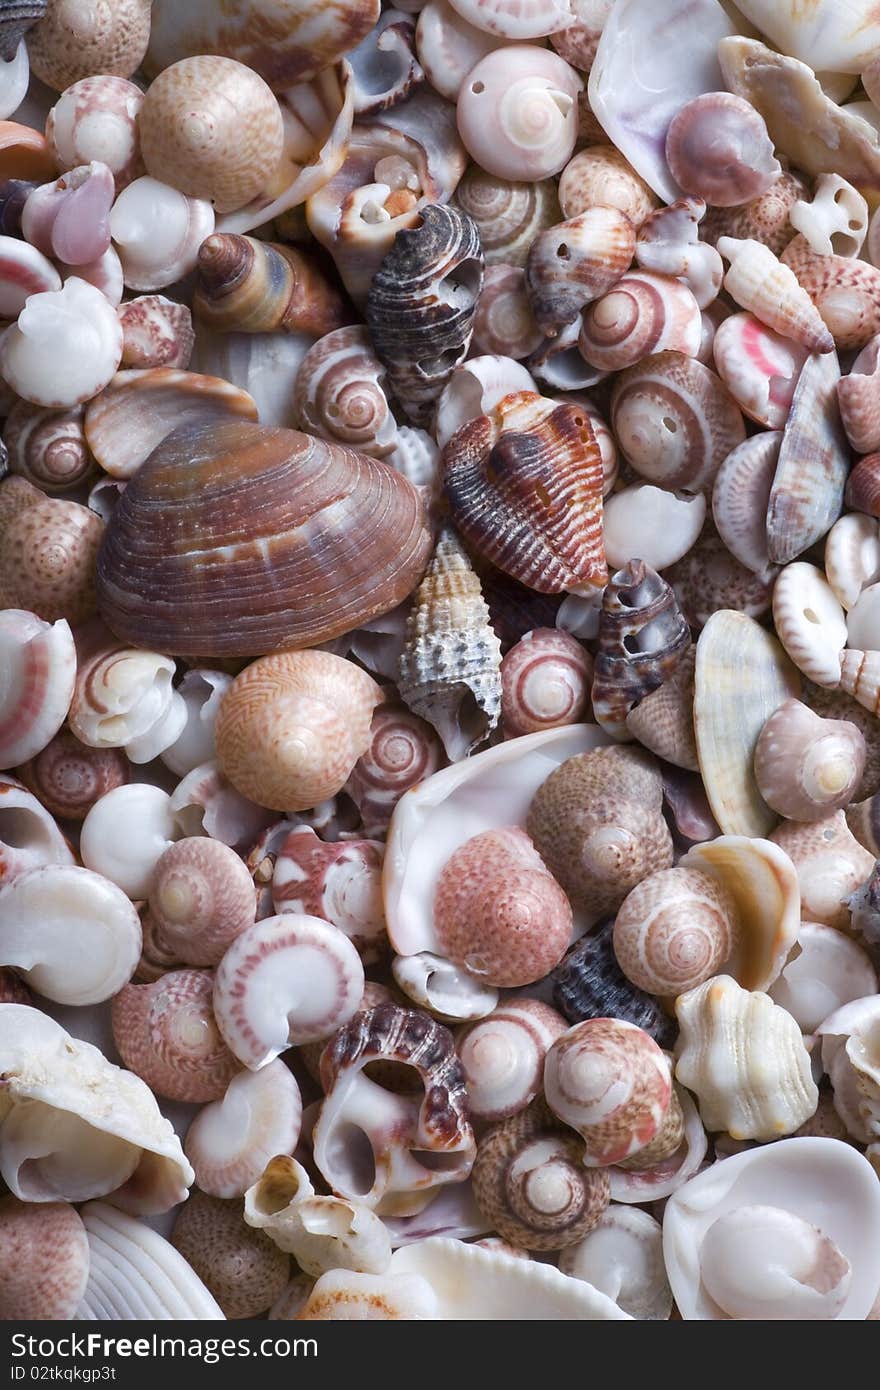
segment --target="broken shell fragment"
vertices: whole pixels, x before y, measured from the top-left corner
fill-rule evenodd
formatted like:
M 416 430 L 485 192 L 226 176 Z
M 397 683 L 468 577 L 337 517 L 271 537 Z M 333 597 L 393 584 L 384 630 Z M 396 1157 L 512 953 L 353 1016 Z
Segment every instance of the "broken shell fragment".
M 445 1023 L 458 1023 L 489 1016 L 498 1003 L 498 990 L 482 983 L 446 958 L 426 950 L 413 955 L 394 957 L 391 968 L 394 981 L 405 996 L 419 1008 L 427 1011 Z
M 19 395 L 37 405 L 55 409 L 68 409 L 92 398 L 110 382 L 120 363 L 122 352 L 122 330 L 113 307 L 99 289 L 72 275 L 61 289 L 32 294 L 13 325 L 4 334 L 0 351 L 0 366 L 5 380 Z M 50 380 L 43 369 L 47 352 L 51 352 L 54 366 Z
M 340 929 L 353 943 L 364 961 L 373 961 L 382 955 L 385 941 L 385 926 L 381 892 L 382 844 L 366 840 L 345 840 L 332 845 L 322 842 L 310 826 L 300 826 L 288 835 L 278 850 L 272 884 L 275 913 L 291 912 L 319 917 Z
M 30 612 L 5 607 L 0 613 L 0 663 L 5 674 L 0 699 L 0 768 L 15 767 L 42 753 L 61 727 L 70 707 L 76 675 L 76 653 L 68 622 L 61 619 L 51 625 Z
M 791 213 L 791 222 L 796 231 L 806 238 L 813 252 L 823 256 L 839 255 L 849 257 L 858 257 L 868 231 L 868 206 L 866 201 L 852 185 L 838 175 L 824 174 L 818 177 L 812 202 L 801 200 L 795 203 Z
M 777 432 L 786 424 L 800 373 L 809 353 L 804 347 L 770 329 L 752 314 L 731 314 L 718 326 L 713 342 L 713 359 L 719 375 L 736 402 L 751 419 Z
M 233 1075 L 222 1097 L 201 1109 L 187 1131 L 184 1146 L 187 1157 L 194 1168 L 198 1187 L 209 1195 L 227 1199 L 242 1196 L 260 1177 L 269 1161 L 277 1155 L 294 1152 L 299 1137 L 302 1115 L 302 1102 L 298 1085 L 291 1071 L 279 1057 L 256 1072 L 244 1070 Z
M 51 864 L 72 865 L 75 861 L 71 848 L 52 816 L 40 800 L 13 777 L 0 773 L 0 880 L 1 885 L 9 884 L 16 876 L 32 869 Z
M 749 102 L 732 94 L 718 91 L 697 96 L 680 108 L 671 121 L 665 138 L 665 154 L 672 176 L 684 191 L 697 196 L 714 206 L 735 206 L 752 201 L 767 191 L 782 172 L 762 117 Z

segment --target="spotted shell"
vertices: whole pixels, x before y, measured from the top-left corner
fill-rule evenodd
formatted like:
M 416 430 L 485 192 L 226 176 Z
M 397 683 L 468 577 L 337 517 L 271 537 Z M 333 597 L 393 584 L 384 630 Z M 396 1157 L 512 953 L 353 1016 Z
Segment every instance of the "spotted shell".
M 368 332 L 362 327 L 343 327 L 328 333 L 310 348 L 304 357 L 297 376 L 293 407 L 295 419 L 299 427 L 311 434 L 347 445 L 377 458 L 388 457 L 397 442 L 397 426 L 384 389 L 385 371 L 372 350 Z
M 290 1273 L 290 1258 L 262 1231 L 253 1229 L 244 1222 L 241 1199 L 224 1200 L 195 1190 L 178 1212 L 171 1233 L 171 1243 L 216 1299 L 226 1318 L 254 1318 L 266 1312 L 287 1286 Z
M 211 1006 L 213 979 L 211 972 L 186 970 L 169 972 L 153 984 L 125 986 L 112 1000 L 113 1038 L 126 1066 L 144 1079 L 153 1090 L 170 1099 L 202 1103 L 219 1099 L 240 1065 L 224 1043 L 217 1028 Z
M 658 198 L 626 159 L 613 145 L 589 145 L 579 151 L 564 169 L 560 178 L 558 193 L 564 217 L 573 218 L 592 206 L 608 206 L 619 208 L 638 229 L 658 204 Z
M 19 769 L 19 775 L 52 815 L 67 820 L 82 821 L 98 799 L 116 787 L 126 784 L 131 777 L 131 765 L 122 750 L 117 748 L 97 749 L 83 744 L 68 729 L 63 729 L 34 757 Z
M 59 0 L 47 7 L 45 15 L 28 31 L 27 46 L 32 72 L 50 87 L 62 92 L 73 83 L 97 73 L 128 77 L 140 66 L 149 40 L 151 11 L 150 0 L 122 0 L 110 7 L 99 0 Z
M 660 686 L 671 675 L 690 646 L 690 633 L 673 591 L 664 579 L 641 560 L 633 560 L 611 577 L 603 595 L 591 696 L 594 715 L 598 723 L 610 733 L 625 738 L 627 716 L 642 698 Z M 644 642 L 641 637 L 643 633 L 651 634 Z
M 701 224 L 701 236 L 714 246 L 721 236 L 755 240 L 763 243 L 779 257 L 796 233 L 789 220 L 791 211 L 797 201 L 809 196 L 809 187 L 801 175 L 786 170 L 764 193 L 742 205 L 724 208 L 710 208 Z
M 778 708 L 763 727 L 755 749 L 755 776 L 761 795 L 770 807 L 788 819 L 802 822 L 822 819 L 829 813 L 849 805 L 863 776 L 865 764 L 865 740 L 855 725 L 843 720 L 824 720 L 799 701 L 790 699 Z
M 801 907 L 804 919 L 840 929 L 846 929 L 849 923 L 848 899 L 871 874 L 875 857 L 863 847 L 850 831 L 844 811 L 838 811 L 822 819 L 808 823 L 784 822 L 772 833 L 771 840 L 782 849 L 795 866 L 801 897 Z
M 0 1318 L 5 1321 L 19 1320 L 36 1321 L 73 1319 L 85 1291 L 90 1265 L 89 1243 L 83 1223 L 74 1206 L 64 1202 L 24 1202 L 8 1192 L 0 1200 L 0 1254 L 5 1272 L 3 1293 L 0 1297 Z
M 654 690 L 645 695 L 629 712 L 626 718 L 626 728 L 644 747 L 666 761 L 682 768 L 697 772 L 699 765 L 694 729 L 693 710 L 696 648 L 692 646 L 678 662 L 670 675 Z
M 75 624 L 92 616 L 95 610 L 95 562 L 104 528 L 99 518 L 85 507 L 65 499 L 48 497 L 21 477 L 9 477 L 0 484 L 0 606 L 30 611 L 49 622 L 64 618 Z
M 734 608 L 753 618 L 760 618 L 771 606 L 773 572 L 756 575 L 731 554 L 720 538 L 708 529 L 687 553 L 666 572 L 686 620 L 693 630 L 701 629 L 715 612 Z

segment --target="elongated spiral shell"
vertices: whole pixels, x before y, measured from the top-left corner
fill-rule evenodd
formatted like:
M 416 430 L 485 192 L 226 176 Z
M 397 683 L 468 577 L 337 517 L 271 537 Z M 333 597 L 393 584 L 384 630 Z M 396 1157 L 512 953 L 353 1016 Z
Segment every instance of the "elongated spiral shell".
M 473 164 L 464 174 L 455 192 L 455 204 L 476 223 L 487 267 L 502 264 L 524 268 L 532 242 L 540 232 L 558 222 L 560 214 L 554 179 L 547 179 L 535 182 L 520 182 L 513 179 L 497 178 Z
M 3 441 L 9 453 L 8 466 L 11 472 L 19 474 L 48 494 L 64 493 L 81 485 L 94 472 L 94 463 L 84 436 L 82 406 L 66 411 L 52 411 L 19 399 L 10 411 L 3 428 Z
M 598 652 L 595 659 L 591 696 L 594 715 L 600 725 L 615 736 L 626 737 L 626 719 L 633 707 L 670 677 L 690 647 L 690 632 L 672 589 L 663 578 L 641 560 L 633 560 L 612 576 L 604 591 L 599 626 Z
M 358 326 L 338 328 L 327 334 L 311 347 L 304 357 L 297 376 L 293 405 L 294 416 L 299 427 L 308 433 L 344 444 L 378 458 L 384 458 L 393 452 L 397 441 L 397 426 L 384 389 L 385 371 L 373 351 L 367 330 Z
M 614 950 L 623 971 L 639 988 L 656 995 L 675 995 L 695 987 L 720 969 L 732 953 L 739 930 L 736 904 L 720 883 L 696 869 L 672 868 L 648 876 L 630 892 L 618 911 L 614 927 Z
M 259 241 L 254 238 L 230 233 L 215 233 L 205 238 L 198 249 L 198 285 L 192 301 L 196 317 L 215 331 L 249 333 L 279 331 L 324 335 L 350 322 L 350 313 L 341 295 L 313 259 L 292 246 Z
M 369 745 L 354 767 L 345 788 L 360 812 L 365 834 L 371 839 L 385 834 L 395 806 L 402 795 L 437 771 L 445 759 L 442 744 L 431 724 L 401 705 L 386 703 L 376 709 L 371 725 Z
M 646 271 L 632 271 L 624 276 L 605 294 L 587 307 L 584 313 L 578 341 L 579 350 L 587 362 L 600 371 L 617 371 L 632 366 L 651 354 L 667 350 L 681 352 L 690 357 L 696 357 L 699 351 L 702 332 L 702 319 L 696 299 L 685 283 L 670 276 L 653 274 Z
M 501 663 L 502 691 L 501 704 L 505 736 L 512 737 L 583 721 L 588 711 L 592 668 L 591 656 L 576 639 L 556 628 L 541 628 L 528 633 L 506 654 Z

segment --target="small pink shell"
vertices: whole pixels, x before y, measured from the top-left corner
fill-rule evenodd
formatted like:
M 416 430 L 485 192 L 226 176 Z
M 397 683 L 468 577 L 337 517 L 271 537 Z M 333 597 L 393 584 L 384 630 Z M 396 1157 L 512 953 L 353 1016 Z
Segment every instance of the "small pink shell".
M 191 313 L 187 305 L 175 302 L 158 294 L 139 296 L 120 306 L 117 312 L 123 331 L 123 350 L 121 366 L 125 368 L 144 369 L 159 367 L 186 369 L 189 365 L 195 341 Z
M 543 341 L 543 335 L 535 322 L 525 285 L 525 272 L 521 267 L 500 263 L 487 266 L 474 318 L 473 351 L 485 354 L 495 354 L 521 360 L 538 349 Z
M 459 135 L 472 158 L 488 173 L 502 179 L 541 180 L 560 172 L 573 154 L 578 132 L 578 96 L 583 84 L 577 73 L 554 52 L 529 45 L 514 45 L 499 49 L 483 58 L 470 73 L 459 94 L 457 112 Z
M 838 401 L 842 422 L 850 444 L 857 453 L 869 454 L 880 450 L 880 335 L 873 338 L 859 354 L 846 376 L 841 377 L 837 385 Z
M 112 1001 L 113 1038 L 125 1065 L 143 1079 L 155 1092 L 172 1100 L 201 1103 L 220 1099 L 239 1065 L 220 1037 L 212 1012 L 213 975 L 210 971 L 182 970 L 167 973 L 150 985 L 127 984 Z
M 96 161 L 75 168 L 52 183 L 40 186 L 31 193 L 22 211 L 22 232 L 25 238 L 45 254 L 70 266 L 87 265 L 104 255 L 111 243 L 109 215 L 115 196 L 113 172 L 105 164 Z
M 65 171 L 98 159 L 107 165 L 114 174 L 117 193 L 145 170 L 140 157 L 137 121 L 144 95 L 140 88 L 125 78 L 105 74 L 82 79 L 67 88 L 50 111 L 46 123 L 46 138 L 59 168 Z
M 256 895 L 251 877 L 245 864 L 231 848 L 207 837 L 182 838 L 167 849 L 156 864 L 150 883 L 149 906 L 155 926 L 163 942 L 183 963 L 204 967 L 218 964 L 231 942 L 256 919 Z
M 763 118 L 758 111 L 743 98 L 727 92 L 710 92 L 699 96 L 684 105 L 673 118 L 666 135 L 666 158 L 673 177 L 684 191 L 702 197 L 709 205 L 729 207 L 747 203 L 767 192 L 783 172 L 777 159 Z
M 75 1208 L 65 1202 L 46 1202 L 26 1203 L 9 1193 L 0 1200 L 0 1268 L 4 1269 L 0 1292 L 0 1321 L 62 1321 L 73 1319 L 86 1288 L 90 1262 L 89 1245 L 84 1225 Z
M 775 332 L 749 313 L 738 313 L 724 320 L 716 330 L 713 347 L 715 364 L 721 378 L 743 411 L 753 420 L 774 430 L 782 428 L 787 420 L 802 367 L 809 354 L 805 348 Z
M 582 645 L 568 633 L 554 628 L 541 628 L 526 634 L 502 659 L 502 718 L 506 737 L 513 737 L 584 721 L 588 715 L 593 663 L 590 655 Z
M 301 826 L 289 834 L 278 852 L 273 879 L 273 898 L 276 913 L 292 912 L 320 917 L 340 929 L 353 943 L 364 961 L 375 961 L 381 954 L 385 936 L 385 922 L 382 898 L 382 866 L 385 846 L 371 840 L 352 840 L 330 844 L 324 843 L 309 826 Z
M 52 624 L 24 610 L 8 608 L 0 612 L 0 769 L 18 766 L 42 751 L 58 731 L 68 712 L 76 680 L 76 652 L 70 627 L 64 618 Z
M 82 821 L 98 799 L 115 788 L 130 782 L 131 764 L 121 749 L 99 749 L 86 746 L 67 729 L 62 729 L 39 753 L 19 769 L 20 776 L 51 814 L 63 819 Z
M 436 772 L 446 761 L 439 737 L 428 723 L 401 705 L 384 703 L 375 712 L 371 725 L 369 746 L 355 765 L 345 789 L 360 809 L 365 834 L 371 838 L 385 833 L 396 803 L 404 793 Z

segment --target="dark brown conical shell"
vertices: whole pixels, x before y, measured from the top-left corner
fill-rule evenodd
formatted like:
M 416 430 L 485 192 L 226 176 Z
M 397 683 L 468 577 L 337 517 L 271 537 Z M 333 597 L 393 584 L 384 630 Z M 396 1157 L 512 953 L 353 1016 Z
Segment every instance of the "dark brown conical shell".
M 531 392 L 518 392 L 505 396 L 491 411 L 462 426 L 445 446 L 441 461 L 444 489 L 457 528 L 475 551 L 514 579 L 540 592 L 589 591 L 604 584 L 606 573 L 602 527 L 603 466 L 601 453 L 586 410 L 568 403 L 559 404 Z
M 483 257 L 476 222 L 453 206 L 431 204 L 420 210 L 420 226 L 400 231 L 373 278 L 366 304 L 366 319 L 378 358 L 386 367 L 390 387 L 408 416 L 417 424 L 429 421 L 436 401 L 453 370 L 464 360 L 470 343 L 476 306 L 483 280 Z
M 432 549 L 423 506 L 416 490 L 402 475 L 365 455 L 291 431 L 237 422 L 179 430 L 164 441 L 130 481 L 114 513 L 98 561 L 99 606 L 107 623 L 119 637 L 172 655 L 250 656 L 323 642 L 397 606 L 418 583 Z
M 15 56 L 19 44 L 26 32 L 44 16 L 47 8 L 47 0 L 5 0 L 0 9 L 0 58 L 5 62 L 11 61 Z
M 626 717 L 643 697 L 659 687 L 671 675 L 690 647 L 690 631 L 672 589 L 666 581 L 642 560 L 634 559 L 612 577 L 604 591 L 591 697 L 596 720 L 608 733 L 627 738 Z
M 248 236 L 216 232 L 200 244 L 198 259 L 198 286 L 193 299 L 193 309 L 198 318 L 216 331 L 259 332 L 276 331 L 303 332 L 320 337 L 351 322 L 353 316 L 342 295 L 313 260 L 292 246 L 262 242 Z

